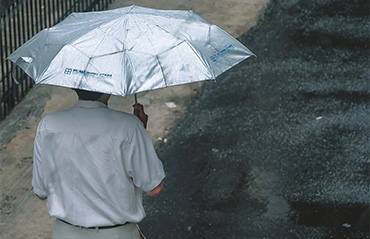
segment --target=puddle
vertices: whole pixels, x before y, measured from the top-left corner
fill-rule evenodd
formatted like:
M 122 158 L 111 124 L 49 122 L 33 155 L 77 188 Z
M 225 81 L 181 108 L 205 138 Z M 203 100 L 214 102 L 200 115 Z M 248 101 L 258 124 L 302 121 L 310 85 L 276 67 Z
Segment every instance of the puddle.
M 312 227 L 318 227 L 322 226 L 330 228 L 335 234 L 335 238 L 349 238 L 357 232 L 369 233 L 369 206 L 364 204 L 325 204 L 301 202 L 290 203 L 291 207 L 290 219 L 299 224 Z

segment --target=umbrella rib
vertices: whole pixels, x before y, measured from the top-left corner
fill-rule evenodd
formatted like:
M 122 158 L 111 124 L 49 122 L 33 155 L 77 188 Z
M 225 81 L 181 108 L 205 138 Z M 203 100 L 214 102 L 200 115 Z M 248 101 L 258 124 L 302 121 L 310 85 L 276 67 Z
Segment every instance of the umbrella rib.
M 87 86 L 89 87 L 87 88 L 91 88 L 90 85 L 89 85 L 85 75 L 84 73 L 81 77 L 80 85 L 82 80 L 83 81 L 84 81 Z M 86 65 L 85 70 L 86 72 L 87 68 L 87 67 L 90 63 L 91 59 L 90 57 Z
M 213 78 L 215 75 L 209 64 L 203 60 L 199 54 L 199 52 L 195 50 L 194 46 L 190 43 L 188 39 L 182 39 L 163 28 L 158 25 L 152 23 L 145 19 L 145 18 L 135 15 L 135 17 L 137 17 L 150 24 L 165 32 L 175 38 L 181 41 L 179 44 L 170 48 L 165 51 L 164 52 L 168 51 L 172 49 L 185 42 L 189 45 L 192 50 L 197 56 L 202 63 L 206 66 L 208 70 L 212 72 Z M 217 52 L 217 50 L 214 46 L 210 45 L 216 50 Z M 165 81 L 165 83 L 167 87 L 167 83 Z M 149 41 L 151 40 L 147 37 Z M 228 61 L 229 65 L 231 64 Z M 162 71 L 162 68 L 160 64 L 161 69 Z M 161 54 L 163 53 L 162 51 Z M 209 33 L 208 35 L 210 35 Z M 209 39 L 208 41 L 210 41 Z M 163 72 L 162 73 L 163 75 Z
M 109 53 L 96 56 L 90 57 L 93 58 L 98 58 L 112 55 L 117 54 L 119 54 L 126 51 L 122 50 L 122 51 L 118 51 Z
M 107 56 L 117 54 L 124 52 L 124 50 L 120 51 L 113 52 L 105 54 L 99 55 L 100 56 L 95 56 L 91 57 L 86 54 L 83 52 L 79 50 L 79 49 L 72 45 L 69 45 L 79 52 L 85 56 L 92 59 L 93 58 L 98 58 Z
M 106 33 L 94 50 L 94 52 L 93 52 L 91 57 L 87 56 L 87 55 L 80 51 L 80 52 L 88 57 L 89 57 L 89 59 L 86 65 L 84 70 L 87 71 L 88 66 L 90 65 L 96 69 L 96 67 L 95 67 L 90 63 L 93 57 L 92 57 L 98 48 L 102 43 L 106 36 Z M 88 82 L 86 78 L 87 77 L 83 75 L 82 78 L 81 78 L 88 87 L 88 88 L 92 88 L 91 87 Z M 77 48 L 73 46 L 74 48 L 78 50 Z
M 216 78 L 215 74 L 213 70 L 208 63 L 208 62 L 203 59 L 199 53 L 191 43 L 187 41 L 184 41 L 191 49 L 195 54 L 198 58 L 208 70 L 208 71 L 212 73 L 212 77 Z
M 221 51 L 213 45 L 211 43 L 211 27 L 213 26 L 209 26 L 208 35 L 208 43 L 214 50 L 215 48 L 216 53 L 217 52 Z M 233 66 L 232 62 L 231 64 L 229 60 L 226 59 L 228 58 L 222 58 L 226 60 L 226 61 L 229 65 L 231 67 Z M 218 28 L 217 25 L 216 27 Z
M 186 41 L 190 40 L 186 38 L 184 39 L 180 38 L 180 37 L 175 35 L 162 27 L 156 24 L 154 24 L 143 17 L 141 17 L 137 15 L 134 16 L 138 18 L 139 18 L 148 23 L 154 26 L 170 35 L 175 38 L 182 41 Z M 200 25 L 206 23 L 202 23 L 194 22 Z M 210 41 L 210 40 L 211 39 L 207 40 Z M 188 19 L 187 20 L 188 22 Z
M 164 51 L 159 54 L 162 54 L 171 50 L 180 45 L 184 43 L 186 43 L 194 53 L 203 65 L 212 73 L 212 77 L 216 76 L 215 75 L 213 71 L 207 61 L 204 61 L 199 53 L 193 45 L 187 40 L 182 40 L 181 42 L 176 45 L 173 46 L 165 51 Z
M 168 86 L 166 77 L 165 76 L 161 63 L 158 57 L 158 55 L 155 55 L 155 57 L 158 63 L 159 67 L 161 71 L 165 86 L 167 87 Z
M 85 68 L 86 71 L 87 67 L 89 64 L 91 60 L 91 57 L 90 57 L 71 44 L 67 44 L 71 47 L 72 47 L 79 52 L 88 58 L 89 58 L 88 62 Z M 83 81 L 84 81 L 86 85 L 90 86 L 89 85 L 87 81 L 84 76 L 83 74 L 81 77 L 80 85 L 82 80 Z
M 225 57 L 222 58 L 228 63 L 229 67 L 232 67 L 234 65 Z M 221 51 L 209 42 L 209 46 L 210 46 L 217 52 Z
M 125 54 L 126 57 L 124 58 L 126 59 L 127 56 L 127 59 L 131 67 L 132 71 L 132 73 L 136 79 L 138 78 L 136 74 L 136 70 L 135 72 L 134 67 L 131 61 L 129 54 Z
M 175 35 L 163 28 L 156 24 L 154 24 L 142 17 L 135 15 L 135 17 L 139 18 L 148 23 L 155 26 L 156 27 L 172 36 L 173 37 L 179 40 L 183 41 L 186 39 L 182 39 Z
M 91 58 L 92 58 L 99 47 L 103 42 L 106 37 L 107 37 L 106 33 L 105 33 L 98 45 L 96 47 L 93 53 L 92 54 Z
M 127 53 L 125 49 L 125 45 L 124 42 L 122 47 L 123 49 L 123 57 L 121 57 L 122 71 L 120 71 L 121 76 L 119 77 L 123 80 L 120 80 L 120 85 L 121 85 L 120 89 L 123 96 L 127 91 L 127 84 L 124 84 L 123 78 L 127 78 L 123 76 L 126 76 L 127 69 L 126 68 L 126 57 Z
M 164 83 L 166 87 L 168 86 L 167 81 L 167 80 L 163 71 L 163 69 L 159 59 L 158 56 L 157 52 L 155 50 L 154 46 L 152 42 L 145 32 L 141 31 L 143 32 L 150 43 L 151 44 L 155 54 L 154 54 L 157 61 L 162 74 L 162 77 L 164 81 Z M 136 23 L 137 28 L 141 30 L 138 24 L 137 23 L 137 22 L 134 18 L 135 25 Z

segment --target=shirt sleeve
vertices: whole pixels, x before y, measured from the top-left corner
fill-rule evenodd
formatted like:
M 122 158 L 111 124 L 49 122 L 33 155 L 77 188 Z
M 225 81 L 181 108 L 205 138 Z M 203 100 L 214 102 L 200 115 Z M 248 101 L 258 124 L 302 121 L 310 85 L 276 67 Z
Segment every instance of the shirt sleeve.
M 42 137 L 40 131 L 41 126 L 42 128 L 42 123 L 40 123 L 38 127 L 37 132 L 34 143 L 33 165 L 33 169 L 32 184 L 34 189 L 34 193 L 38 195 L 38 196 L 42 198 L 46 198 L 48 196 L 46 188 L 44 182 L 42 166 Z
M 152 141 L 144 128 L 142 124 L 138 123 L 135 129 L 132 137 L 130 143 L 127 156 L 126 165 L 126 171 L 129 177 L 131 177 L 135 186 L 141 189 L 146 192 L 152 190 L 159 185 L 164 178 L 165 178 L 165 174 L 162 163 L 157 156 Z

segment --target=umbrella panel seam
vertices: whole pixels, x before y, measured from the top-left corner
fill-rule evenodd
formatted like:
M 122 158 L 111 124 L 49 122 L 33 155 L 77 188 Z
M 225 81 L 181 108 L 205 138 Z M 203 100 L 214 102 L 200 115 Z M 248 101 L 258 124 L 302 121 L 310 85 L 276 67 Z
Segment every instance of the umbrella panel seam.
M 152 48 L 155 54 L 154 54 L 158 63 L 160 69 L 162 74 L 162 78 L 166 87 L 168 86 L 167 81 L 167 80 L 164 73 L 163 68 L 158 58 L 158 55 L 155 48 L 154 47 L 153 43 L 152 42 L 146 33 L 146 32 L 141 31 L 145 34 L 145 35 L 148 40 L 152 46 Z M 137 23 L 137 22 L 134 18 L 135 25 L 136 23 L 137 28 L 141 30 Z

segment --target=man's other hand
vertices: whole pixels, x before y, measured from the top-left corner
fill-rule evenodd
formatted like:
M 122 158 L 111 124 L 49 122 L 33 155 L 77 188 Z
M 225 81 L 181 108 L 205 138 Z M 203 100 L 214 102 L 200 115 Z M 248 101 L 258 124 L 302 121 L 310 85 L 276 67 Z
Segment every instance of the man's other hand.
M 134 109 L 133 114 L 137 116 L 144 125 L 144 128 L 147 128 L 148 116 L 149 115 L 145 114 L 144 110 L 144 106 L 138 103 L 133 105 Z
M 150 191 L 146 192 L 149 196 L 156 196 L 162 191 L 163 187 L 163 180 L 157 187 Z

